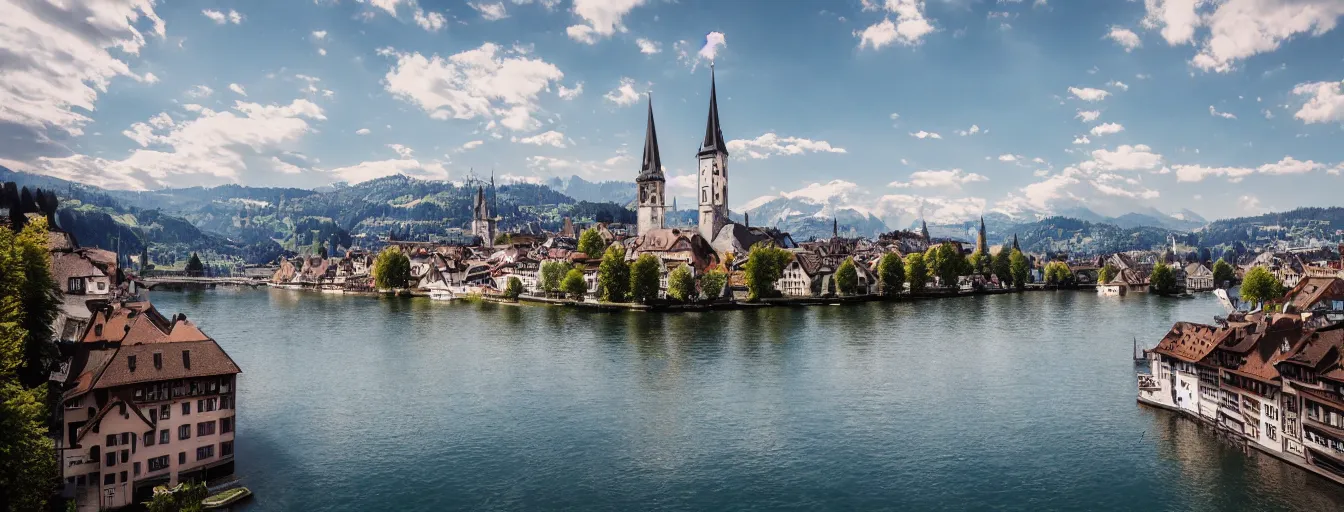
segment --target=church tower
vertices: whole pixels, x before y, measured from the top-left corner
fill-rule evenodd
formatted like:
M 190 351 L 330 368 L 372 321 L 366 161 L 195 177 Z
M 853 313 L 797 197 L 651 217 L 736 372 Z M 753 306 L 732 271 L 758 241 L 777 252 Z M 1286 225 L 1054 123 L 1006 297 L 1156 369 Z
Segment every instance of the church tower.
M 712 242 L 720 229 L 729 222 L 727 200 L 727 151 L 720 125 L 713 66 L 711 64 L 711 89 L 709 111 L 704 140 L 698 153 L 699 217 L 698 231 L 705 240 Z
M 652 230 L 664 228 L 665 214 L 665 177 L 662 169 L 650 96 L 648 107 L 646 139 L 640 172 L 636 179 L 638 191 L 637 224 L 637 234 L 643 236 Z
M 496 223 L 496 219 L 492 217 L 483 187 L 478 187 L 477 194 L 473 202 L 473 217 L 471 225 L 472 234 L 482 237 L 482 245 L 487 246 L 493 245 L 495 237 Z
M 987 242 L 987 235 L 983 215 L 980 219 L 980 224 L 977 239 L 976 251 L 983 255 L 988 255 L 989 253 Z

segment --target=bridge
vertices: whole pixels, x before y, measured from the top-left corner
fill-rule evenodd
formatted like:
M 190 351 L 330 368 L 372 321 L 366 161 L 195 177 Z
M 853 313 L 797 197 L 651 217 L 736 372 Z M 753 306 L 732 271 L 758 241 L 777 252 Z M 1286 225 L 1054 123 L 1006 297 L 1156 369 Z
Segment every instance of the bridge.
M 219 286 L 246 286 L 250 287 L 267 286 L 267 281 L 245 277 L 216 277 L 173 275 L 153 275 L 139 279 L 147 289 L 179 289 L 212 288 Z

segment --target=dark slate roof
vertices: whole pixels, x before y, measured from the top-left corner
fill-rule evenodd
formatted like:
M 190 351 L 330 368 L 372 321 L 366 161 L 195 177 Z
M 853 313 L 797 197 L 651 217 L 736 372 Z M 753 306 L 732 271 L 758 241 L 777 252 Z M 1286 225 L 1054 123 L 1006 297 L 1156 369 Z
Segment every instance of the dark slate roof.
M 727 155 L 728 151 L 722 133 L 716 95 L 716 87 L 713 70 L 711 66 L 711 86 L 710 105 L 705 135 L 699 154 L 703 155 L 712 153 L 721 152 Z
M 637 182 L 654 181 L 665 181 L 657 140 L 654 117 L 650 98 L 648 104 L 646 139 L 640 173 L 637 178 Z
M 51 256 L 51 264 L 52 276 L 59 286 L 64 287 L 67 280 L 71 278 L 98 277 L 106 277 L 105 273 L 88 258 L 82 254 L 71 252 L 53 252 Z

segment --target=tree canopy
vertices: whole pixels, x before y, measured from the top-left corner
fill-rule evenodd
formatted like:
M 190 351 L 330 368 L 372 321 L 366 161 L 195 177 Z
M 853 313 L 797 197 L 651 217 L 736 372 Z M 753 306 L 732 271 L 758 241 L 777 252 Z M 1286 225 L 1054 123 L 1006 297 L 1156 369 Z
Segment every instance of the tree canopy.
M 1014 287 L 1020 291 L 1024 289 L 1030 276 L 1030 265 L 1026 257 L 1020 250 L 1014 249 L 1010 256 L 1010 270 Z
M 605 253 L 607 246 L 606 242 L 601 236 L 596 228 L 589 228 L 581 233 L 578 241 L 577 250 L 584 253 L 590 258 L 599 258 Z
M 922 254 L 918 253 L 912 253 L 906 257 L 905 264 L 905 276 L 909 283 L 909 288 L 912 293 L 918 293 L 924 291 L 927 285 L 928 279 L 928 269 Z
M 894 253 L 888 252 L 883 255 L 878 264 L 878 270 L 879 278 L 882 284 L 882 294 L 889 296 L 895 296 L 904 290 L 905 274 L 905 269 L 900 257 Z
M 1169 295 L 1175 293 L 1177 289 L 1175 276 L 1171 267 L 1164 263 L 1158 262 L 1154 267 L 1150 275 L 1150 288 L 1152 292 L 1162 295 Z
M 1098 283 L 1103 284 L 1108 283 L 1118 275 L 1119 271 L 1112 263 L 1107 263 L 1098 271 Z
M 1044 276 L 1047 284 L 1058 286 L 1068 283 L 1072 278 L 1071 271 L 1066 263 L 1059 261 L 1053 261 L 1046 264 L 1044 268 Z
M 372 271 L 376 287 L 381 290 L 409 288 L 412 278 L 409 258 L 395 246 L 388 246 L 376 257 Z
M 625 302 L 629 293 L 631 282 L 629 264 L 625 261 L 626 253 L 624 247 L 618 244 L 614 244 L 605 249 L 598 271 L 597 293 L 600 300 L 608 302 Z M 590 230 L 595 234 L 596 230 Z
M 562 290 L 573 299 L 578 300 L 582 299 L 588 289 L 582 271 L 576 268 L 571 268 L 566 274 L 562 281 L 561 286 Z
M 758 243 L 752 247 L 748 254 L 746 263 L 743 268 L 748 289 L 748 300 L 754 301 L 766 297 L 773 297 L 778 293 L 775 289 L 776 282 L 782 277 L 784 268 L 789 262 L 792 256 L 788 251 L 763 243 Z
M 728 277 L 727 273 L 720 269 L 715 268 L 706 273 L 701 277 L 700 284 L 701 293 L 705 299 L 710 301 L 717 300 L 724 290 L 727 283 Z
M 511 299 L 516 299 L 521 295 L 524 290 L 523 282 L 516 276 L 510 276 L 507 281 L 506 287 L 504 291 L 504 297 Z
M 196 252 L 192 252 L 184 270 L 190 274 L 198 274 L 204 271 L 204 266 Z
M 1212 271 L 1215 286 L 1220 288 L 1229 286 L 1236 280 L 1235 270 L 1233 266 L 1225 260 L 1219 259 L 1213 266 Z
M 852 295 L 857 292 L 858 278 L 857 271 L 852 258 L 846 258 L 840 265 L 835 274 L 835 280 L 839 293 L 845 295 Z
M 994 255 L 991 262 L 992 274 L 998 277 L 1001 286 L 1007 287 L 1013 280 L 1011 268 L 1010 248 L 1004 247 L 995 255 Z
M 646 303 L 657 299 L 660 287 L 660 280 L 661 266 L 657 258 L 651 254 L 646 253 L 639 256 L 630 267 L 630 299 L 635 302 Z
M 539 271 L 539 279 L 542 290 L 547 293 L 553 293 L 560 292 L 563 279 L 571 268 L 570 264 L 567 262 L 552 260 L 548 260 L 541 263 Z
M 972 270 L 970 262 L 962 254 L 958 244 L 946 242 L 930 248 L 925 252 L 924 259 L 930 273 L 939 279 L 941 286 L 953 288 L 957 286 L 959 276 L 970 274 Z
M 1251 304 L 1257 304 L 1282 297 L 1286 291 L 1278 278 L 1265 268 L 1261 266 L 1257 266 L 1246 272 L 1240 290 L 1241 300 Z
M 667 296 L 678 301 L 684 302 L 696 299 L 696 286 L 695 279 L 688 265 L 682 264 L 669 273 Z

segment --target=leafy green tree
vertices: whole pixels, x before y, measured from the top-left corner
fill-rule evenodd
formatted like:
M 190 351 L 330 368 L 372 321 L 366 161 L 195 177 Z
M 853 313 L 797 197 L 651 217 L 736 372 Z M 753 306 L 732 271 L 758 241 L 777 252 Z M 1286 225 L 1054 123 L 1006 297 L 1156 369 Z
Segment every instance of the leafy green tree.
M 1030 265 L 1025 255 L 1019 250 L 1014 249 L 1011 253 L 1010 258 L 1010 271 L 1014 287 L 1020 291 L 1024 289 L 1030 275 Z
M 905 262 L 905 276 L 909 283 L 909 288 L 912 293 L 919 293 L 925 290 L 929 278 L 927 264 L 926 266 L 924 255 L 918 253 L 914 253 L 907 256 Z
M 1171 267 L 1165 263 L 1159 262 L 1154 267 L 1150 275 L 1150 288 L 1152 292 L 1162 295 L 1169 295 L 1176 292 L 1176 279 Z
M 682 264 L 669 273 L 667 295 L 672 298 L 678 301 L 684 302 L 696 299 L 696 286 L 695 279 L 690 270 L 689 265 Z
M 977 250 L 966 258 L 972 273 L 987 276 L 991 273 L 991 256 Z
M 409 286 L 412 278 L 409 258 L 395 246 L 387 246 L 375 259 L 372 271 L 376 288 L 381 289 L 403 289 Z
M 185 267 L 185 271 L 192 275 L 201 274 L 204 270 L 204 266 L 197 254 L 193 251 Z
M 705 299 L 710 301 L 717 300 L 724 290 L 728 280 L 728 274 L 720 269 L 715 269 L 706 273 L 701 277 L 700 284 L 701 293 Z
M 1053 261 L 1046 264 L 1044 271 L 1046 283 L 1052 285 L 1059 286 L 1063 285 L 1072 279 L 1072 275 L 1070 269 L 1064 262 L 1057 261 Z
M 208 491 L 204 484 L 196 482 L 184 482 L 179 488 L 166 492 L 155 493 L 150 501 L 143 503 L 149 512 L 199 512 L 203 510 L 202 503 L 208 496 Z
M 512 237 L 510 233 L 500 233 L 495 236 L 493 241 L 493 245 L 499 246 L 504 245 L 510 245 L 512 242 Z
M 944 243 L 926 250 L 925 260 L 930 272 L 939 279 L 942 286 L 956 288 L 959 276 L 969 274 L 971 270 L 969 262 L 963 257 L 957 244 L 951 243 Z M 929 253 L 934 255 L 930 261 Z
M 630 268 L 630 283 L 631 299 L 635 302 L 645 303 L 657 299 L 660 286 L 660 279 L 661 267 L 657 258 L 651 254 L 644 254 L 639 256 Z
M 506 287 L 504 291 L 504 296 L 509 299 L 517 299 L 522 293 L 524 289 L 522 281 L 517 276 L 510 276 L 507 281 Z
M 321 240 L 314 240 L 310 249 L 310 253 L 315 256 L 325 259 L 328 255 L 327 250 L 325 246 Z
M 34 218 L 17 234 L 7 227 L 0 227 L 0 506 L 0 510 L 22 511 L 44 509 L 57 484 L 58 472 L 54 447 L 47 436 L 47 385 L 42 375 L 52 357 L 49 350 L 51 335 L 50 325 L 56 314 L 56 289 L 48 271 L 45 218 Z
M 1012 277 L 1010 255 L 1010 248 L 1004 246 L 997 254 L 992 257 L 991 266 L 993 275 L 997 276 L 1002 287 L 1007 287 L 1013 281 Z
M 1271 272 L 1261 266 L 1257 266 L 1246 272 L 1240 290 L 1241 300 L 1251 304 L 1256 304 L 1282 297 L 1285 292 L 1283 285 Z
M 857 271 L 852 258 L 846 258 L 840 265 L 835 274 L 835 280 L 839 292 L 844 295 L 852 295 L 857 292 L 858 278 Z
M 578 242 L 577 250 L 584 253 L 590 258 L 597 258 L 605 252 L 607 245 L 596 228 L 589 228 L 581 233 Z
M 582 299 L 588 289 L 582 271 L 576 268 L 571 268 L 566 274 L 561 284 L 562 291 L 569 295 L 571 299 L 578 300 Z
M 1235 268 L 1225 260 L 1219 259 L 1213 266 L 1212 270 L 1215 286 L 1220 287 L 1229 286 L 1236 279 L 1235 274 Z
M 618 244 L 613 244 L 605 250 L 598 271 L 598 287 L 597 292 L 600 300 L 608 302 L 625 302 L 629 293 L 631 282 L 631 270 L 629 264 L 625 261 L 626 253 L 624 247 Z M 590 230 L 595 234 L 596 230 Z
M 556 260 L 546 260 L 540 265 L 539 274 L 539 278 L 542 290 L 547 294 L 560 292 L 562 281 L 571 268 L 570 263 Z
M 895 296 L 904 290 L 905 274 L 905 269 L 900 257 L 894 253 L 888 252 L 879 260 L 878 267 L 879 278 L 883 285 L 882 290 L 884 295 L 889 296 Z
M 787 251 L 765 243 L 758 243 L 749 250 L 747 261 L 743 268 L 748 289 L 748 300 L 754 301 L 764 297 L 771 297 L 776 295 L 775 284 L 782 276 L 784 267 L 788 264 L 792 255 Z
M 1119 271 L 1112 263 L 1107 263 L 1098 271 L 1098 283 L 1102 284 L 1110 282 L 1113 279 L 1118 275 Z

